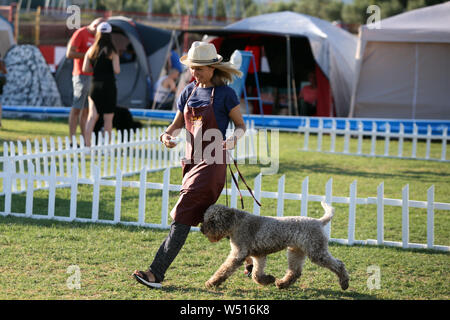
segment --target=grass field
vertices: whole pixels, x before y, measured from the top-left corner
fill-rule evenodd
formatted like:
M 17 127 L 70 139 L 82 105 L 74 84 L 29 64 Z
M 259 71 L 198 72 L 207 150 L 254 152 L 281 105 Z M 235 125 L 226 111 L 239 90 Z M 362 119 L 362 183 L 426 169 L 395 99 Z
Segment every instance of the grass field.
M 407 250 L 390 247 L 330 244 L 330 252 L 345 263 L 350 275 L 350 288 L 346 291 L 341 290 L 334 274 L 307 261 L 301 278 L 288 290 L 279 290 L 274 286 L 261 287 L 245 277 L 241 268 L 217 290 L 206 290 L 204 283 L 228 255 L 229 245 L 225 239 L 212 245 L 200 232 L 192 232 L 179 255 L 169 270 L 162 290 L 150 290 L 136 283 L 131 276 L 133 270 L 147 268 L 168 231 L 134 227 L 59 222 L 0 216 L 0 299 L 145 299 L 149 300 L 232 299 L 260 299 L 282 300 L 327 299 L 361 300 L 368 299 L 450 299 L 450 253 L 427 250 Z M 435 185 L 435 201 L 450 203 L 450 164 L 430 161 L 359 157 L 300 151 L 303 146 L 303 137 L 293 133 L 280 133 L 280 166 L 277 174 L 262 177 L 262 190 L 276 192 L 279 177 L 286 175 L 285 192 L 301 193 L 301 180 L 309 176 L 309 194 L 324 194 L 326 181 L 333 177 L 333 196 L 349 196 L 349 185 L 356 179 L 358 197 L 376 196 L 376 187 L 384 181 L 385 197 L 400 199 L 402 188 L 409 183 L 411 200 L 426 201 L 426 191 L 431 185 Z M 68 130 L 66 120 L 23 120 L 3 119 L 0 131 L 0 155 L 4 142 L 49 137 L 65 136 Z M 355 239 L 376 239 L 376 206 L 357 206 Z M 385 240 L 401 242 L 401 207 L 385 207 Z M 426 210 L 410 209 L 410 242 L 426 243 Z M 450 245 L 450 213 L 446 211 L 435 211 L 435 245 Z M 348 205 L 336 205 L 336 213 L 332 223 L 332 238 L 347 238 Z M 137 189 L 124 190 L 122 209 L 125 220 L 137 221 Z M 267 272 L 280 278 L 287 266 L 286 252 L 279 252 L 268 257 Z M 161 192 L 147 191 L 147 223 L 159 220 Z M 101 187 L 100 218 L 111 218 L 114 210 L 114 190 Z M 82 186 L 79 190 L 77 217 L 90 216 L 91 186 Z M 69 209 L 70 191 L 57 188 L 56 215 L 68 215 Z M 46 214 L 48 191 L 43 190 L 35 192 L 34 213 Z M 81 289 L 70 289 L 67 283 L 73 274 L 68 271 L 69 266 L 78 266 L 81 277 Z M 251 185 L 262 166 L 245 164 L 239 167 Z M 261 211 L 262 215 L 275 215 L 276 200 L 263 199 Z M 300 201 L 285 201 L 285 215 L 299 215 Z M 380 289 L 369 289 L 372 277 L 370 270 L 374 265 L 380 272 Z M 12 212 L 24 212 L 24 195 L 14 195 Z M 314 217 L 323 215 L 318 203 L 309 203 L 308 214 Z M 170 183 L 181 184 L 181 169 L 172 169 Z M 147 181 L 162 182 L 162 171 L 148 174 Z M 440 144 L 431 144 L 431 154 L 440 156 Z M 169 207 L 173 206 L 177 199 L 177 193 L 171 193 Z M 245 198 L 245 209 L 253 207 L 251 199 Z M 342 148 L 343 138 L 337 138 L 336 149 Z M 0 210 L 3 210 L 4 198 L 0 197 Z M 311 135 L 310 142 L 313 146 L 316 138 Z M 324 150 L 329 142 L 324 138 Z M 397 145 L 393 141 L 391 145 L 394 151 Z M 418 152 L 425 147 L 420 143 Z M 381 142 L 378 147 L 383 150 L 384 146 Z M 225 197 L 218 201 L 225 204 Z

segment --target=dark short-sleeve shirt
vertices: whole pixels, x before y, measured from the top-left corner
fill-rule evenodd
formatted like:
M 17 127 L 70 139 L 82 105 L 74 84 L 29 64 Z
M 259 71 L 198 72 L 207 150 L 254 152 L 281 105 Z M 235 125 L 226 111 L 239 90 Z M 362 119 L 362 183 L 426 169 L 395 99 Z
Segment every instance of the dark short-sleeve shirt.
M 226 85 L 215 87 L 213 104 L 216 121 L 218 125 L 218 129 L 222 132 L 224 138 L 230 119 L 229 115 L 230 111 L 240 103 L 235 91 L 230 87 Z M 211 93 L 213 87 L 204 88 L 198 87 L 188 102 L 188 106 L 193 108 L 208 105 L 210 102 Z M 192 82 L 187 85 L 179 97 L 177 103 L 178 110 L 183 113 L 186 102 L 195 86 L 195 82 Z

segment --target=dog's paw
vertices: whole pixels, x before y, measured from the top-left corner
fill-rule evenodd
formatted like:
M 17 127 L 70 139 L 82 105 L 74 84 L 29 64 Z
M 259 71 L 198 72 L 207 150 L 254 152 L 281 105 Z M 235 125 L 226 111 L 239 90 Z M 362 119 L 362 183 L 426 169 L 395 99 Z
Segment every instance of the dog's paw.
M 281 279 L 275 281 L 275 284 L 278 289 L 285 289 L 289 287 L 292 283 L 293 282 L 288 281 L 284 281 Z
M 212 289 L 218 286 L 219 285 L 210 280 L 209 280 L 205 282 L 205 287 L 209 289 Z
M 265 275 L 259 276 L 259 277 L 255 275 L 253 278 L 255 282 L 261 285 L 268 285 L 273 283 L 277 280 L 276 279 L 274 276 L 270 275 Z
M 339 282 L 342 289 L 342 290 L 346 291 L 344 290 L 348 289 L 349 285 L 349 280 L 350 279 L 346 278 L 339 281 Z

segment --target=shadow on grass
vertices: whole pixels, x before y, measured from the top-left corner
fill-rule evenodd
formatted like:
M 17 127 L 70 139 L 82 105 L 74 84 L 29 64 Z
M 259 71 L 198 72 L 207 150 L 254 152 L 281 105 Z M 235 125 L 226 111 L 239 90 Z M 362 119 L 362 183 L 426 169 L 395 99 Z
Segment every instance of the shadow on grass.
M 133 190 L 124 189 L 121 199 L 122 203 L 121 218 L 121 222 L 138 222 L 138 206 L 136 204 L 137 197 Z M 54 213 L 55 217 L 69 217 L 71 202 L 64 193 L 70 192 L 70 189 L 65 191 L 62 187 L 56 189 L 57 196 L 54 202 Z M 89 190 L 78 196 L 76 203 L 76 218 L 91 219 L 93 210 L 92 203 L 92 196 L 88 194 Z M 98 212 L 98 219 L 114 221 L 114 197 L 105 196 L 100 193 L 100 198 Z M 159 222 L 161 218 L 160 208 L 156 206 L 156 209 L 151 207 L 153 199 L 158 199 L 162 198 L 160 190 L 148 190 L 146 194 L 146 200 L 147 208 L 146 217 L 147 221 L 151 219 Z M 43 190 L 38 196 L 34 196 L 32 206 L 33 215 L 47 216 L 49 203 L 48 196 L 49 191 Z M 12 194 L 11 208 L 11 212 L 16 213 L 22 213 L 25 217 L 26 207 L 26 203 L 27 197 L 25 193 Z M 5 207 L 5 196 L 0 196 L 0 211 Z M 168 195 L 172 201 L 175 197 L 174 193 Z
M 245 289 L 229 288 L 225 285 L 214 290 L 210 290 L 205 288 L 194 287 L 178 286 L 172 285 L 164 286 L 161 290 L 168 293 L 173 293 L 177 292 L 194 297 L 199 294 L 207 294 L 212 296 L 217 299 L 222 298 L 226 295 L 232 296 L 237 299 L 249 300 L 256 299 L 260 300 L 269 299 L 274 299 L 274 296 L 280 295 L 276 300 L 290 300 L 311 299 L 346 300 L 352 299 L 359 300 L 373 300 L 380 299 L 373 295 L 360 293 L 353 291 L 346 291 L 329 289 L 307 288 L 304 289 L 295 284 L 288 289 L 278 290 L 275 287 L 267 293 L 263 287 Z
M 376 250 L 388 250 L 392 253 L 407 253 L 405 252 L 414 253 L 418 253 L 430 255 L 449 255 L 449 252 L 439 250 L 422 248 L 406 248 L 390 246 L 382 245 L 371 245 L 355 244 L 351 246 L 339 244 L 337 243 L 329 243 L 329 247 L 336 246 L 336 247 L 340 247 L 345 246 L 351 248 L 351 247 L 367 249 Z
M 116 228 L 120 228 L 130 232 L 141 232 L 144 230 L 149 230 L 166 235 L 169 229 L 163 229 L 153 228 L 134 226 L 129 226 L 121 224 L 115 224 L 117 225 L 109 224 L 98 223 L 88 222 L 71 222 L 59 221 L 48 219 L 36 219 L 23 217 L 9 216 L 0 216 L 0 225 L 5 224 L 10 224 L 12 223 L 24 226 L 38 226 L 46 228 L 52 228 L 57 227 L 63 229 L 89 229 L 93 228 L 104 229 L 108 229 L 112 227 Z
M 348 247 L 356 247 L 366 249 L 371 248 L 369 249 L 378 250 L 382 249 L 384 250 L 388 250 L 393 253 L 407 253 L 405 252 L 414 253 L 421 253 L 429 255 L 449 255 L 448 251 L 444 251 L 432 249 L 409 248 L 405 249 L 401 247 L 386 246 L 372 245 L 355 244 L 351 246 Z M 330 246 L 334 245 L 337 246 L 343 246 L 340 244 L 336 243 L 332 243 L 328 245 Z
M 163 291 L 169 293 L 182 293 L 193 297 L 193 299 L 200 294 L 205 295 L 203 294 L 208 294 L 218 299 L 223 298 L 224 294 L 222 291 L 219 291 L 209 290 L 205 287 L 206 288 L 196 287 L 177 286 L 175 285 L 165 285 L 160 289 Z
M 310 299 L 327 299 L 334 300 L 338 299 L 339 300 L 343 299 L 346 300 L 350 299 L 361 300 L 375 300 L 379 299 L 374 295 L 364 294 L 353 291 L 341 291 L 337 290 L 327 289 L 308 288 L 304 289 L 303 298 Z
M 143 230 L 149 230 L 166 235 L 169 229 L 147 228 L 149 227 L 130 226 L 119 224 L 114 225 L 89 222 L 67 222 L 48 219 L 36 219 L 23 217 L 7 216 L 0 216 L 0 224 L 7 224 L 12 223 L 26 226 L 27 225 L 31 226 L 52 227 L 58 226 L 63 229 L 75 229 L 73 228 L 87 229 L 91 228 L 108 229 L 112 227 L 124 229 L 131 232 L 140 232 Z M 418 253 L 430 255 L 447 255 L 450 253 L 444 251 L 429 249 L 410 248 L 406 249 L 399 247 L 388 246 L 370 245 L 355 244 L 351 246 L 334 243 L 329 243 L 329 247 L 333 247 L 360 248 L 374 250 L 388 250 L 392 252 L 405 253 L 405 252 Z

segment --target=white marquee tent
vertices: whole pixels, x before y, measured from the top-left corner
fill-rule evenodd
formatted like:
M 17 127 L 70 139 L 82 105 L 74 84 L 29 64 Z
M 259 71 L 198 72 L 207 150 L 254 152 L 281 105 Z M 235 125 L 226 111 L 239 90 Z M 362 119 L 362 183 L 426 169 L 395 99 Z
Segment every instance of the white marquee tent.
M 314 58 L 329 80 L 334 99 L 337 116 L 347 116 L 349 111 L 351 92 L 354 76 L 354 59 L 356 51 L 357 42 L 357 38 L 348 32 L 324 20 L 314 17 L 302 14 L 287 11 L 267 14 L 248 18 L 227 26 L 224 30 L 228 31 L 243 32 L 256 32 L 272 34 L 288 35 L 292 37 L 299 36 L 308 37 Z
M 287 68 L 276 71 L 290 74 L 288 59 L 285 52 L 287 51 L 297 65 L 304 63 L 303 58 L 294 49 L 293 41 L 300 38 L 307 38 L 313 58 L 329 81 L 335 105 L 336 115 L 342 117 L 348 116 L 354 78 L 355 64 L 355 56 L 357 45 L 357 37 L 327 21 L 308 15 L 287 11 L 260 15 L 246 18 L 220 29 L 207 29 L 194 31 L 220 36 L 234 34 L 257 35 L 286 38 L 286 51 L 281 47 L 277 47 L 280 43 L 273 44 L 265 43 L 270 46 L 265 48 L 267 54 L 269 50 L 277 50 L 277 57 L 287 64 Z M 287 81 L 288 89 L 291 81 Z
M 380 29 L 372 29 L 367 25 L 360 27 L 358 47 L 356 57 L 356 76 L 349 117 L 362 117 L 416 119 L 450 119 L 450 1 L 442 4 L 427 7 L 400 14 L 380 21 Z
M 15 42 L 13 36 L 13 28 L 12 26 L 7 20 L 0 16 L 0 53 L 2 57 L 4 57 L 7 51 Z

